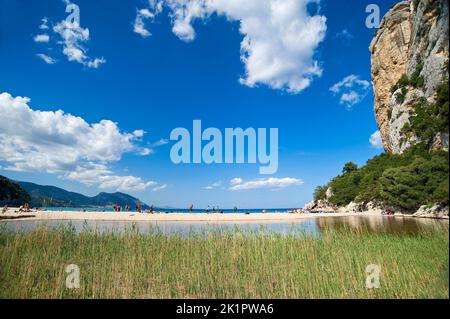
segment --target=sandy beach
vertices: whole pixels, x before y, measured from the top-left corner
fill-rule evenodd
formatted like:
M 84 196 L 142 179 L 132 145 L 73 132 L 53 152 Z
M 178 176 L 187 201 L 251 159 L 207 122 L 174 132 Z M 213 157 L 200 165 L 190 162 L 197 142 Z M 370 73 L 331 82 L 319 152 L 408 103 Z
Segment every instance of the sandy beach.
M 32 220 L 82 220 L 105 221 L 162 221 L 215 222 L 256 222 L 279 221 L 294 221 L 299 219 L 325 217 L 368 216 L 378 216 L 381 214 L 377 212 L 356 213 L 350 212 L 322 213 L 305 213 L 301 214 L 281 213 L 254 213 L 250 214 L 236 213 L 218 214 L 208 213 L 157 213 L 151 214 L 132 212 L 96 212 L 92 211 L 88 212 L 76 211 L 39 211 L 33 210 L 30 212 L 17 214 L 17 208 L 9 208 L 6 213 L 0 214 L 0 218 L 3 217 L 9 218 L 3 220 L 22 220 L 21 215 L 23 219 Z

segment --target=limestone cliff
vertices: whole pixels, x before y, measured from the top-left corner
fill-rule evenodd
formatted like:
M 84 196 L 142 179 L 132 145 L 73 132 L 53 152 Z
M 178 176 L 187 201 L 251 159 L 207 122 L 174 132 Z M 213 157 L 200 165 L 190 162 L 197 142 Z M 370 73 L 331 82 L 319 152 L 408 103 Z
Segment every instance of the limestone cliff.
M 435 100 L 436 87 L 448 78 L 449 46 L 449 21 L 448 2 L 444 0 L 414 0 L 412 1 L 403 1 L 395 5 L 384 17 L 380 27 L 371 43 L 370 48 L 372 63 L 372 80 L 374 91 L 374 102 L 375 116 L 379 127 L 385 150 L 391 153 L 401 153 L 411 145 L 418 137 L 414 136 L 406 136 L 402 130 L 405 124 L 409 122 L 414 103 L 421 97 L 431 103 Z M 448 149 L 448 132 L 436 135 L 433 147 Z M 402 87 L 398 85 L 403 77 L 407 79 L 413 79 L 420 84 L 404 83 Z

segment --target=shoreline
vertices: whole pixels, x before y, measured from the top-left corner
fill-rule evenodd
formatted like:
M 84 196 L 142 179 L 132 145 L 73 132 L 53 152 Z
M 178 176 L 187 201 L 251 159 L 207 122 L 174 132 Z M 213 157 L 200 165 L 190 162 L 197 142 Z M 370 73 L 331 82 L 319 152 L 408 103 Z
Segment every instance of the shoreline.
M 35 221 L 58 220 L 118 221 L 161 222 L 167 221 L 172 222 L 245 222 L 253 223 L 264 222 L 281 222 L 286 221 L 290 222 L 304 219 L 334 217 L 345 217 L 360 216 L 369 217 L 382 216 L 398 218 L 418 218 L 411 215 L 402 215 L 386 216 L 377 211 L 355 212 L 323 212 L 313 213 L 311 212 L 298 214 L 292 213 L 253 213 L 249 214 L 239 213 L 228 213 L 224 214 L 212 213 L 155 213 L 151 214 L 134 212 L 110 212 L 92 211 L 88 212 L 76 211 L 43 211 L 35 210 L 25 213 L 16 213 L 14 208 L 10 208 L 6 213 L 0 215 L 0 222 L 5 221 L 17 221 L 24 220 Z M 441 218 L 447 221 L 448 218 Z

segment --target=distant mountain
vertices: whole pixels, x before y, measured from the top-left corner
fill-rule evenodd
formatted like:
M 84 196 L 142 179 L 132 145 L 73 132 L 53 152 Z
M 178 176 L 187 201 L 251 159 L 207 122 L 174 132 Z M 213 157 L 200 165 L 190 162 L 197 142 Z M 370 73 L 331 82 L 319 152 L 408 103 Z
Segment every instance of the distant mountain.
M 136 204 L 140 204 L 145 209 L 149 207 L 138 199 L 130 195 L 121 192 L 111 193 L 102 192 L 95 196 L 91 197 L 77 193 L 68 191 L 54 186 L 45 186 L 32 183 L 19 181 L 18 183 L 31 197 L 31 206 L 36 207 L 99 207 L 112 206 L 116 204 L 122 206 L 129 205 L 133 210 Z
M 6 205 L 13 206 L 19 206 L 25 203 L 29 203 L 31 200 L 30 195 L 17 183 L 5 177 L 0 175 L 0 205 L 2 206 Z

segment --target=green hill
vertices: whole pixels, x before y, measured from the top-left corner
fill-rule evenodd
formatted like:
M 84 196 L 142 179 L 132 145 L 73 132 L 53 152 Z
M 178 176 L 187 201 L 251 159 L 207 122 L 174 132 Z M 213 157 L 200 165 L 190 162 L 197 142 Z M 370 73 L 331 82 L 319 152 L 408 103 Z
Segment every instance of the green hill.
M 13 181 L 5 177 L 0 175 L 0 205 L 12 205 L 17 206 L 27 202 L 33 207 L 100 207 L 111 206 L 117 204 L 121 206 L 129 205 L 133 210 L 136 204 L 140 204 L 146 210 L 149 206 L 138 199 L 132 196 L 121 192 L 109 193 L 102 192 L 95 196 L 91 197 L 80 194 L 75 192 L 71 192 L 61 188 L 53 186 L 41 185 L 29 182 Z
M 12 181 L 5 177 L 0 175 L 0 205 L 2 206 L 6 205 L 11 206 L 19 206 L 25 203 L 30 203 L 31 199 L 30 195 L 17 183 Z

